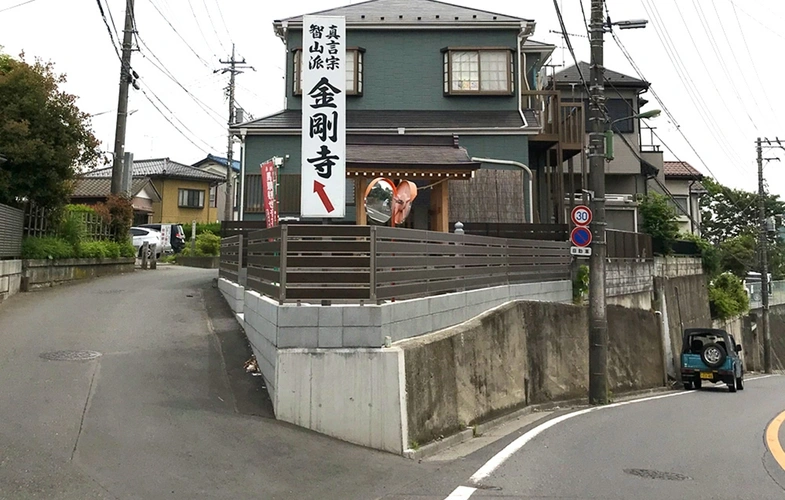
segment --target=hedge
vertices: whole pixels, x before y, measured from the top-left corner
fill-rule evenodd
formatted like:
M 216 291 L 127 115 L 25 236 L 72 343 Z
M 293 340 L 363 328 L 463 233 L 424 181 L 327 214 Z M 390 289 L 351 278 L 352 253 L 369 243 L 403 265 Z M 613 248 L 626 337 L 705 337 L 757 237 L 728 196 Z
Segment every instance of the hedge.
M 135 257 L 136 253 L 131 242 L 123 244 L 111 241 L 90 241 L 73 244 L 63 238 L 51 237 L 28 237 L 23 240 L 22 249 L 22 259 L 48 259 L 91 258 L 106 258 Z

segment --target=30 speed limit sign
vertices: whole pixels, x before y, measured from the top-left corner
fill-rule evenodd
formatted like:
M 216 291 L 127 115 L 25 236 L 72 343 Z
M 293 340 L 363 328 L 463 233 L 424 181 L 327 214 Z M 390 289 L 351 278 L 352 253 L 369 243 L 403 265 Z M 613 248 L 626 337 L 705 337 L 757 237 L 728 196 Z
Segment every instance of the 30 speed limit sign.
M 571 220 L 575 226 L 586 226 L 590 224 L 592 220 L 592 212 L 587 206 L 583 205 L 579 205 L 574 207 L 571 213 Z

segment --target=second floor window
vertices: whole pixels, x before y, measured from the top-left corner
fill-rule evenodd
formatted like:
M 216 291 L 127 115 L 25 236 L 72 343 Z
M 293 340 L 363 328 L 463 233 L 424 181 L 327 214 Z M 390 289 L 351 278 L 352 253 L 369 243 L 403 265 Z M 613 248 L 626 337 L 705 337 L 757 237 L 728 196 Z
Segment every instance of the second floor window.
M 512 94 L 514 85 L 512 52 L 507 49 L 445 49 L 444 54 L 444 94 L 486 94 L 507 95 Z
M 345 60 L 346 70 L 346 95 L 362 95 L 363 89 L 363 59 L 364 53 L 363 49 L 346 49 L 346 56 Z M 293 93 L 296 95 L 302 95 L 302 64 L 303 56 L 301 48 L 294 51 L 293 66 L 294 70 L 293 79 Z
M 184 208 L 204 208 L 205 194 L 204 190 L 184 189 L 178 189 L 178 206 Z

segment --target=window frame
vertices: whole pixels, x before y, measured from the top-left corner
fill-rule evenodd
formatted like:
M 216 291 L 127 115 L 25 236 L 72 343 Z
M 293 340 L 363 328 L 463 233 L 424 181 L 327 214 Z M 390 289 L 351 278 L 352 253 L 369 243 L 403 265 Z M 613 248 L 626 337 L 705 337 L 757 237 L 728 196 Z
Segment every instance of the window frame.
M 205 189 L 178 188 L 178 208 L 201 209 L 205 208 Z M 187 204 L 190 200 L 190 193 L 198 193 L 198 205 L 183 204 L 183 196 L 185 193 L 185 200 Z
M 363 96 L 364 84 L 362 73 L 364 69 L 364 57 L 365 49 L 361 47 L 347 47 L 346 52 L 355 52 L 354 61 L 354 73 L 355 77 L 353 82 L 354 88 L 346 90 L 346 96 Z M 300 68 L 302 64 L 302 48 L 296 48 L 292 50 L 292 91 L 294 96 L 302 96 L 302 91 L 301 72 Z
M 443 91 L 445 96 L 457 95 L 458 96 L 468 95 L 497 96 L 511 96 L 515 94 L 516 87 L 514 49 L 509 47 L 444 47 L 442 51 L 443 79 Z M 507 73 L 508 78 L 509 90 L 482 90 L 482 69 L 481 52 L 504 52 L 507 58 L 506 65 L 509 69 Z M 453 90 L 452 85 L 453 81 L 452 77 L 453 71 L 452 58 L 452 54 L 459 52 L 477 52 L 478 90 Z

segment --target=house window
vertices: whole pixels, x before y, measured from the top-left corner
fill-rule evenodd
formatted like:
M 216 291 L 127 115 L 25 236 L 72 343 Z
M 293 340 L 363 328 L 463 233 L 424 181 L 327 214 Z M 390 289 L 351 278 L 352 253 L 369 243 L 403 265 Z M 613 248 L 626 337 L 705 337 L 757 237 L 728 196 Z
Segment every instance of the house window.
M 682 196 L 676 195 L 671 198 L 669 198 L 669 202 L 673 207 L 679 217 L 688 215 L 690 214 L 689 205 L 689 198 L 686 196 Z
M 178 196 L 178 206 L 184 208 L 204 208 L 205 194 L 204 190 L 183 189 L 179 189 Z
M 217 207 L 217 193 L 218 187 L 214 186 L 210 188 L 209 205 L 209 206 L 213 208 Z
M 459 50 L 445 49 L 443 63 L 444 77 L 444 93 L 453 95 L 472 94 L 508 95 L 513 93 L 514 67 L 511 49 L 477 49 Z
M 363 67 L 364 49 L 359 48 L 357 49 L 347 49 L 345 62 L 346 70 L 346 91 L 347 95 L 362 95 L 363 91 Z M 302 49 L 297 49 L 294 51 L 293 66 L 294 70 L 293 79 L 293 91 L 295 95 L 302 95 Z

